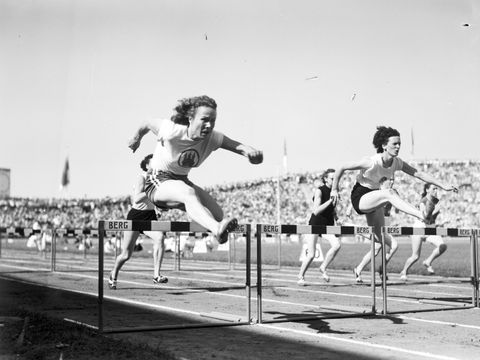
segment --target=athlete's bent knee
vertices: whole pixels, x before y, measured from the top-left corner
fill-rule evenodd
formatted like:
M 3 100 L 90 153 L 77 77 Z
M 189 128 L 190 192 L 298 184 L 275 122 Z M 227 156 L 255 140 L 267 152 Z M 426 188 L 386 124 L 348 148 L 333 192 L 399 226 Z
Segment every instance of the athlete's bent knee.
M 439 248 L 440 253 L 442 253 L 446 251 L 447 249 L 447 245 L 445 244 L 441 244 L 440 243 Z

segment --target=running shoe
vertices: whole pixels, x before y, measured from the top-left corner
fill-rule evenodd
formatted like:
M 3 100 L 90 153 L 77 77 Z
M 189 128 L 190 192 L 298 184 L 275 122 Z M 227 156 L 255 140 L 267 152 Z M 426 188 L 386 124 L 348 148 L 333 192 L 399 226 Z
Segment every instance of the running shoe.
M 363 281 L 360 274 L 357 273 L 357 269 L 355 268 L 354 267 L 353 272 L 355 278 L 355 282 L 358 283 L 363 283 Z
M 422 263 L 426 268 L 427 272 L 430 274 L 434 274 L 435 272 L 432 266 L 427 264 L 426 261 L 422 261 L 424 262 Z
M 400 274 L 400 280 L 405 281 L 409 280 L 408 279 L 408 277 L 406 273 L 402 272 Z
M 218 236 L 218 240 L 219 244 L 223 244 L 227 242 L 228 240 L 228 234 L 236 228 L 238 224 L 237 218 L 233 218 L 229 220 L 225 219 L 221 222 L 220 227 L 220 231 Z
M 108 284 L 110 289 L 115 290 L 117 287 L 117 280 L 115 279 L 113 279 L 113 275 L 111 272 L 108 280 Z
M 305 286 L 305 281 L 303 277 L 302 277 L 297 281 L 297 285 L 304 286 Z
M 321 267 L 320 266 L 319 270 L 323 279 L 325 282 L 329 282 L 330 280 L 330 278 L 326 271 L 327 270 L 325 270 Z
M 161 276 L 154 277 L 153 279 L 153 283 L 156 284 L 163 284 L 168 282 L 168 278 L 165 276 L 159 275 Z

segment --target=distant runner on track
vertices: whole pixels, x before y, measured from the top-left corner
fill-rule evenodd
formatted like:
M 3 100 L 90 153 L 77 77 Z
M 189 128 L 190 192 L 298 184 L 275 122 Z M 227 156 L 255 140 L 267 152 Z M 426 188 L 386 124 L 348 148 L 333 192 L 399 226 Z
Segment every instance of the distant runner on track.
M 406 261 L 403 269 L 400 274 L 401 280 L 406 281 L 408 280 L 407 273 L 411 266 L 420 258 L 422 243 L 426 241 L 434 245 L 435 247 L 429 257 L 422 262 L 429 274 L 434 274 L 435 272 L 431 263 L 447 250 L 447 246 L 441 236 L 437 235 L 423 236 L 413 235 L 411 236 L 412 244 L 412 254 Z M 419 207 L 427 220 L 426 222 L 421 222 L 417 221 L 413 226 L 420 227 L 435 227 L 437 217 L 440 211 L 436 206 L 440 200 L 437 198 L 438 187 L 427 182 L 424 187 Z
M 335 204 L 330 196 L 331 188 L 335 171 L 334 169 L 328 169 L 322 174 L 321 178 L 323 185 L 318 187 L 314 192 L 312 212 L 309 221 L 309 225 L 335 225 Z M 329 282 L 330 278 L 327 272 L 327 267 L 336 256 L 341 246 L 339 238 L 332 234 L 325 234 L 321 236 L 330 243 L 330 248 L 325 256 L 325 258 L 319 269 L 319 270 L 324 281 Z M 314 234 L 304 235 L 307 242 L 307 253 L 301 265 L 299 276 L 298 285 L 305 285 L 304 277 L 307 270 L 315 256 L 316 247 L 318 235 Z
M 153 262 L 154 266 L 153 283 L 158 284 L 168 282 L 168 277 L 160 275 L 160 270 L 163 259 L 165 246 L 164 241 L 165 233 L 157 231 L 124 231 L 122 249 L 122 253 L 117 257 L 113 268 L 109 277 L 108 284 L 111 289 L 116 289 L 118 273 L 123 266 L 130 258 L 134 252 L 135 242 L 142 232 L 153 240 Z M 141 161 L 140 166 L 144 172 L 140 174 L 137 180 L 132 198 L 132 207 L 127 215 L 127 220 L 154 221 L 158 219 L 155 207 L 148 199 L 145 193 L 145 186 L 146 174 L 150 167 L 150 162 L 153 154 L 149 154 Z

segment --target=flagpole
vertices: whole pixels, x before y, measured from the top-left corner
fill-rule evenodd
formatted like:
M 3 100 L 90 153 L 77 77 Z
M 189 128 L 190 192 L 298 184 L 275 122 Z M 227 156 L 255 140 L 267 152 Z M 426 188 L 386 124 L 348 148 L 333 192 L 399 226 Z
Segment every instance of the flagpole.
M 288 168 L 287 153 L 287 149 L 286 138 L 284 138 L 284 145 L 283 162 L 284 174 L 287 174 L 288 172 Z
M 411 131 L 411 154 L 413 160 L 414 158 L 414 133 L 413 126 L 412 124 Z
M 280 176 L 281 176 L 279 167 L 277 169 L 277 220 L 277 224 L 281 224 L 281 191 Z M 280 270 L 281 266 L 281 252 L 282 254 L 281 247 L 281 234 L 277 234 L 277 241 L 278 245 L 277 249 L 278 249 L 277 253 L 278 263 L 278 267 Z

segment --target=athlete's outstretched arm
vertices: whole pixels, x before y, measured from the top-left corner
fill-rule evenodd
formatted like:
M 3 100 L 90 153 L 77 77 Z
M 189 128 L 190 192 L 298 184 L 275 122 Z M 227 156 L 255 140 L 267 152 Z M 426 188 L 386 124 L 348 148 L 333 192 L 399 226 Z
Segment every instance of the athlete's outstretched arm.
M 345 164 L 342 166 L 338 167 L 335 173 L 332 185 L 331 196 L 334 205 L 336 205 L 338 198 L 338 188 L 340 180 L 344 172 L 348 170 L 353 170 L 366 169 L 370 167 L 373 161 L 369 158 L 363 158 L 363 159 Z
M 130 139 L 128 143 L 128 147 L 132 149 L 134 153 L 138 148 L 144 135 L 151 131 L 152 132 L 156 135 L 158 136 L 158 134 L 160 127 L 160 120 L 158 119 L 153 119 L 155 120 L 150 120 L 144 123 L 138 127 L 132 139 Z
M 233 140 L 224 135 L 222 145 L 219 147 L 247 157 L 252 164 L 259 164 L 263 162 L 263 152 L 255 149 L 251 146 L 245 145 L 235 140 Z
M 430 183 L 446 191 L 452 191 L 457 192 L 458 188 L 452 185 L 447 185 L 439 181 L 432 176 L 424 172 L 418 170 L 412 166 L 405 162 L 403 162 L 403 164 L 402 171 L 413 177 L 417 178 L 427 183 Z

